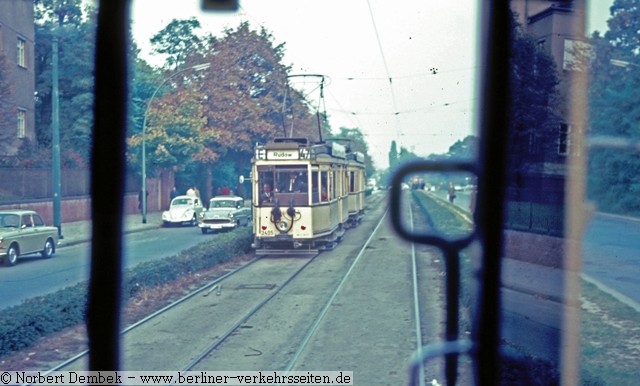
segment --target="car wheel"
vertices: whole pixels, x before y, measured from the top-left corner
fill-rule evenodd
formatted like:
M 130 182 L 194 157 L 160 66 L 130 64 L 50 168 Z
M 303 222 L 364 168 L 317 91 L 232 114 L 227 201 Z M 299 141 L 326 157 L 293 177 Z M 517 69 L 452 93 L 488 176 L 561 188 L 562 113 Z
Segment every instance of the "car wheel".
M 53 255 L 55 251 L 55 247 L 52 239 L 47 239 L 41 252 L 42 257 L 45 258 L 51 258 Z
M 194 215 L 191 220 L 190 224 L 193 228 L 193 226 L 197 226 L 197 224 L 198 224 L 196 215 L 194 213 Z
M 5 258 L 5 264 L 9 266 L 11 266 L 15 265 L 18 259 L 19 255 L 19 251 L 18 247 L 14 244 L 12 244 L 9 248 L 7 252 L 7 254 Z
M 206 228 L 201 228 L 201 229 L 202 234 L 206 234 L 210 231 Z

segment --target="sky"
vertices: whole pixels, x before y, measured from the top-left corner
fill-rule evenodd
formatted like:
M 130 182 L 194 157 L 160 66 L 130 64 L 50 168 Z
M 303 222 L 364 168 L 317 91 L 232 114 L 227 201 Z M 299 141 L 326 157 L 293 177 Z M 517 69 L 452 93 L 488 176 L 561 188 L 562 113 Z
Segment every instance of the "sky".
M 292 66 L 292 74 L 323 74 L 326 78 L 325 95 L 321 105 L 316 85 L 295 83 L 294 86 L 309 92 L 309 99 L 327 111 L 332 128 L 358 128 L 363 132 L 376 167 L 387 167 L 391 140 L 421 156 L 446 153 L 451 145 L 476 131 L 476 80 L 478 71 L 478 20 L 476 0 L 406 0 L 399 2 L 384 0 L 240 0 L 241 10 L 236 13 L 201 12 L 199 0 L 133 0 L 131 11 L 133 37 L 146 60 L 153 65 L 162 65 L 162 58 L 151 53 L 149 40 L 172 20 L 197 17 L 203 27 L 201 32 L 220 36 L 224 28 L 236 28 L 241 21 L 248 21 L 253 28 L 265 27 L 273 36 L 275 44 L 285 43 L 284 63 Z M 591 0 L 588 20 L 589 30 L 605 31 L 611 0 Z

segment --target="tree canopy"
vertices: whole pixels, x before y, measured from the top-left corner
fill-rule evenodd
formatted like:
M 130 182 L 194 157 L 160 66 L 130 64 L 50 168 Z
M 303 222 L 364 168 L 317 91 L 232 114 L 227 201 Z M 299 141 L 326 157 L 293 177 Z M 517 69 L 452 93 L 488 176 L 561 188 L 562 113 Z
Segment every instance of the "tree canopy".
M 592 38 L 592 47 L 595 54 L 591 63 L 591 79 L 589 91 L 590 131 L 589 136 L 594 137 L 606 136 L 618 138 L 628 142 L 640 141 L 640 73 L 640 39 L 638 35 L 640 28 L 640 0 L 616 0 L 611 7 L 611 16 L 608 22 L 609 30 L 602 36 L 597 32 Z M 640 193 L 640 154 L 632 149 L 604 148 L 591 149 L 589 154 L 588 167 L 589 174 L 588 193 L 589 197 L 596 202 L 600 210 L 621 213 L 640 213 L 640 202 L 637 198 Z
M 290 79 L 290 67 L 283 63 L 285 45 L 275 43 L 275 39 L 265 28 L 253 29 L 247 21 L 226 30 L 219 36 L 201 33 L 200 21 L 193 19 L 173 20 L 151 38 L 152 50 L 166 59 L 163 65 L 155 68 L 141 58 L 139 49 L 132 43 L 130 52 L 131 76 L 127 161 L 130 171 L 140 172 L 143 141 L 146 149 L 146 170 L 150 176 L 167 169 L 184 175 L 179 178 L 193 181 L 204 174 L 209 185 L 214 171 L 225 170 L 224 179 L 245 172 L 256 142 L 265 142 L 275 137 L 287 136 L 306 137 L 312 140 L 327 139 L 332 131 L 327 118 Z M 88 167 L 92 138 L 94 45 L 96 9 L 89 7 L 83 8 L 82 0 L 39 0 L 35 2 L 36 24 L 35 66 L 36 70 L 36 136 L 39 150 L 29 149 L 32 159 L 39 158 L 42 166 L 50 161 L 50 152 L 41 151 L 51 146 L 52 72 L 52 41 L 57 37 L 59 50 L 59 92 L 61 151 L 63 167 Z M 221 161 L 235 166 L 222 167 Z M 364 137 L 360 134 L 358 138 L 364 145 Z M 0 92 L 8 92 L 5 86 Z

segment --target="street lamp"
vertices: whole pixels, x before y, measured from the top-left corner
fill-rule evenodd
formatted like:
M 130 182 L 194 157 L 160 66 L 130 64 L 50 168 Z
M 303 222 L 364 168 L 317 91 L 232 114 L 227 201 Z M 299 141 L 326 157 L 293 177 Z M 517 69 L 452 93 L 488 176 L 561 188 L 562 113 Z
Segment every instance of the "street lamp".
M 142 223 L 146 225 L 147 219 L 147 200 L 146 171 L 146 133 L 145 135 L 146 127 L 147 115 L 154 98 L 160 89 L 172 78 L 180 74 L 190 70 L 200 71 L 208 68 L 212 65 L 209 63 L 205 63 L 188 67 L 174 73 L 169 76 L 159 85 L 157 87 L 152 94 L 148 102 L 143 116 L 142 133 L 142 178 L 141 199 L 142 219 Z

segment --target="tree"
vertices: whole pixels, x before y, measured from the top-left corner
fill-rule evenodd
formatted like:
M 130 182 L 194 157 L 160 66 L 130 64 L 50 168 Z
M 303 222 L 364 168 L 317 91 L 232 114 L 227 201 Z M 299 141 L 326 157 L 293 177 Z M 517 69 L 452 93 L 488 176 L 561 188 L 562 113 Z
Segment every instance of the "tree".
M 34 13 L 35 19 L 45 23 L 59 26 L 68 25 L 66 24 L 80 25 L 83 23 L 82 18 L 82 0 L 36 0 L 34 3 Z
M 163 29 L 150 39 L 154 52 L 168 56 L 166 62 L 169 69 L 175 71 L 184 66 L 187 59 L 195 53 L 203 51 L 204 45 L 203 39 L 196 35 L 195 31 L 201 28 L 200 22 L 196 18 L 192 18 L 185 20 L 173 20 Z
M 559 104 L 559 95 L 557 87 L 559 82 L 555 65 L 552 57 L 546 52 L 538 48 L 534 39 L 524 33 L 512 16 L 512 48 L 510 68 L 510 91 L 511 103 L 509 131 L 508 168 L 511 183 L 519 181 L 518 175 L 526 173 L 525 169 L 532 164 L 551 160 L 557 153 L 557 127 L 559 123 L 558 115 L 555 110 Z
M 188 68 L 180 73 L 174 73 L 165 77 L 166 84 L 161 83 L 155 86 L 154 90 L 158 90 L 158 96 L 151 100 L 147 113 L 146 127 L 139 132 L 132 135 L 128 140 L 128 160 L 131 165 L 141 165 L 142 130 L 144 130 L 145 152 L 148 172 L 151 176 L 163 169 L 178 171 L 185 170 L 190 163 L 197 161 L 206 154 L 213 159 L 217 159 L 218 155 L 206 151 L 205 145 L 209 139 L 202 135 L 208 134 L 203 130 L 205 122 L 204 106 L 202 102 L 203 97 L 196 85 L 200 76 L 196 72 Z
M 375 174 L 375 170 L 372 159 L 369 155 L 369 150 L 368 145 L 363 134 L 359 128 L 351 128 L 341 127 L 336 135 L 337 138 L 345 138 L 350 140 L 351 151 L 357 152 L 362 152 L 365 156 L 365 169 L 366 175 L 371 176 Z
M 640 27 L 640 0 L 616 0 L 611 7 L 611 17 L 608 21 L 609 30 L 602 36 L 596 32 L 591 40 L 594 54 L 591 63 L 589 95 L 590 129 L 589 136 L 594 137 L 607 136 L 632 141 L 640 141 L 640 86 L 640 59 L 638 55 L 640 42 L 637 32 Z M 636 151 L 611 148 L 598 148 L 590 150 L 588 162 L 589 181 L 588 186 L 588 196 L 599 205 L 600 210 L 621 213 L 640 213 L 640 204 L 637 199 L 640 192 L 640 156 Z
M 473 135 L 469 135 L 463 139 L 455 142 L 449 149 L 447 154 L 447 158 L 466 160 L 472 160 L 477 158 L 478 144 L 478 137 Z
M 397 148 L 397 145 L 395 140 L 394 139 L 391 143 L 390 148 L 388 155 L 389 168 L 393 170 L 396 166 L 398 162 L 399 156 Z
M 59 56 L 59 64 L 58 68 L 59 80 L 60 132 L 61 155 L 64 166 L 86 166 L 89 162 L 89 156 L 92 139 L 93 113 L 93 93 L 94 43 L 96 10 L 88 6 L 83 14 L 81 0 L 41 0 L 36 3 L 35 12 L 37 16 L 35 56 L 36 87 L 37 97 L 35 110 L 36 120 L 36 136 L 40 147 L 49 147 L 51 143 L 51 76 L 52 40 L 54 36 L 58 38 Z
M 225 31 L 225 36 L 221 39 L 213 40 L 211 46 L 211 70 L 204 82 L 204 87 L 207 97 L 207 121 L 206 130 L 217 131 L 222 145 L 247 154 L 252 154 L 255 142 L 263 142 L 276 136 L 281 136 L 282 120 L 281 110 L 287 81 L 287 67 L 282 64 L 283 46 L 274 46 L 272 36 L 263 29 L 258 32 L 250 29 L 248 23 L 242 23 L 237 29 Z M 296 103 L 297 98 L 290 98 Z

